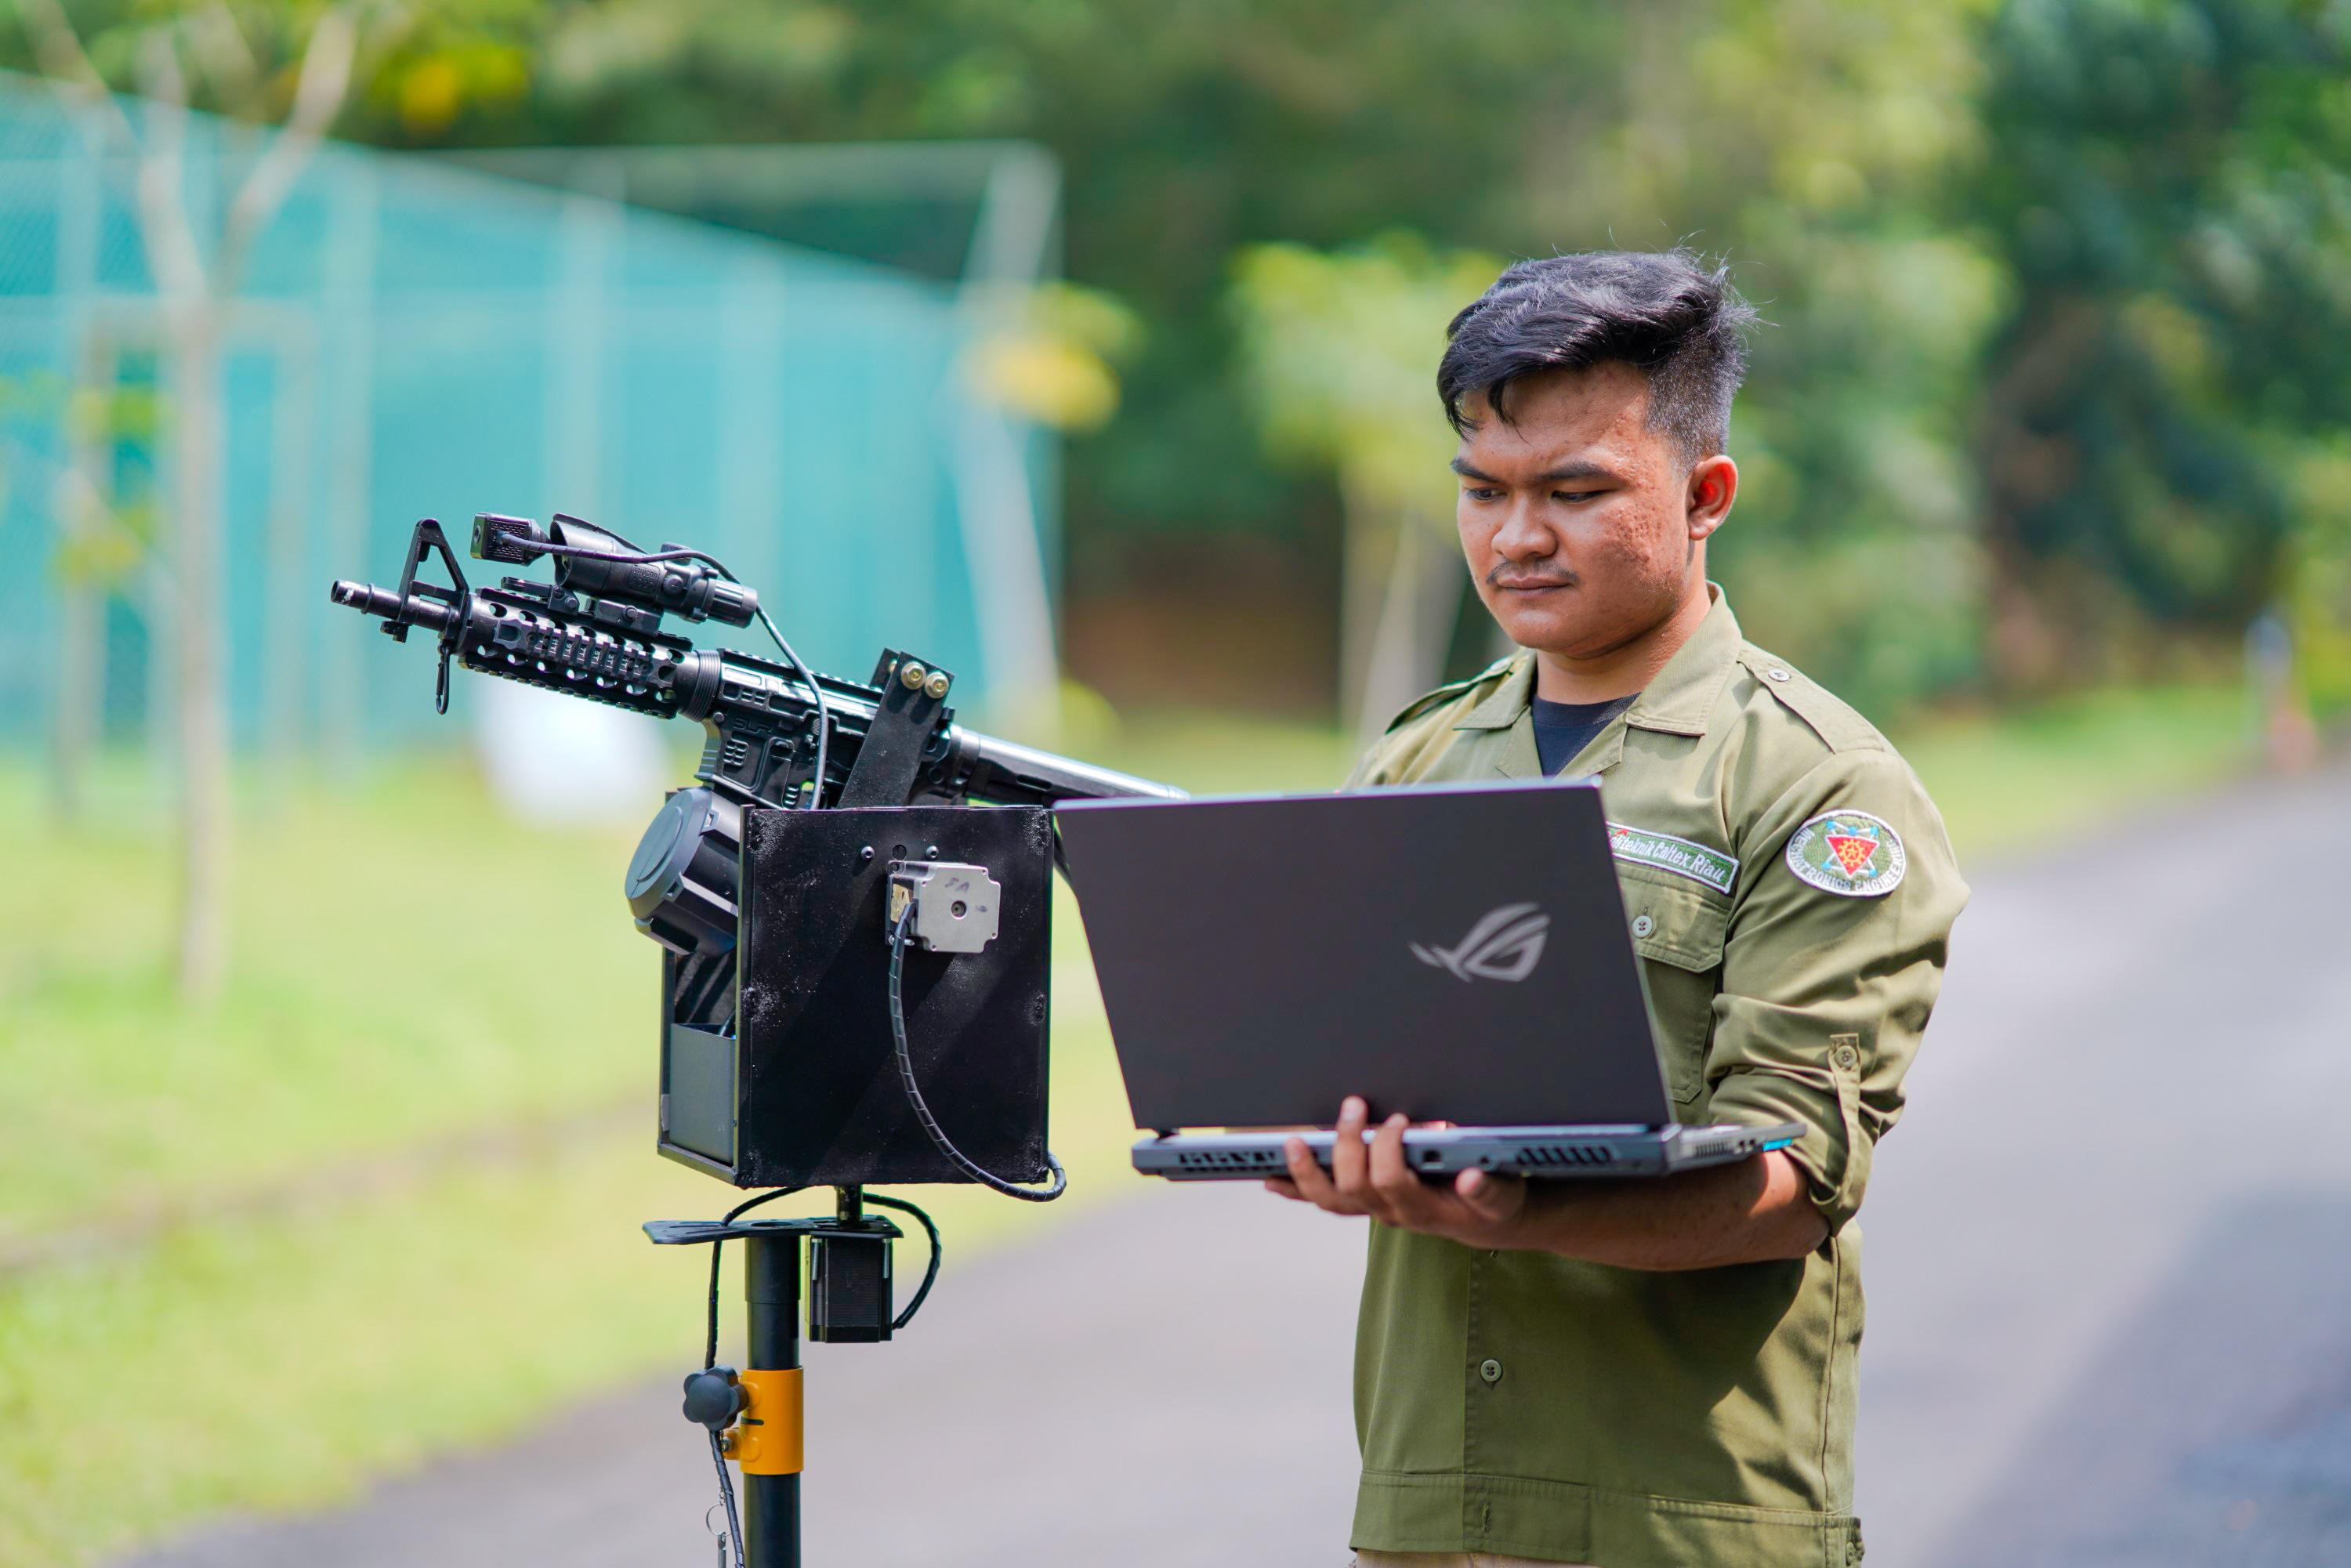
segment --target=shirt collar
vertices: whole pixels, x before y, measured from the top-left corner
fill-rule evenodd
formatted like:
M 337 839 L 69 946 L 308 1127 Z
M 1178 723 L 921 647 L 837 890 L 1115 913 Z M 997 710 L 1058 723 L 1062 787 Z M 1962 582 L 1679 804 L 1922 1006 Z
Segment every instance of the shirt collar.
M 1624 715 L 1627 726 L 1694 737 L 1705 734 L 1708 718 L 1735 664 L 1742 641 L 1740 627 L 1719 586 L 1708 582 L 1709 610 L 1687 642 L 1677 651 Z M 1529 713 L 1535 687 L 1535 656 L 1527 652 L 1514 661 L 1499 688 L 1456 722 L 1458 730 L 1508 730 Z

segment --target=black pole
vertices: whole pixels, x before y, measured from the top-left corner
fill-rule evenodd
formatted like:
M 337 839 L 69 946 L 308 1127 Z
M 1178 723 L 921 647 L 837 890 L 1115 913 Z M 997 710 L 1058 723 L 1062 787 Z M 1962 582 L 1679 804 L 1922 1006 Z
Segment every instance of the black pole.
M 749 1236 L 745 1241 L 747 1317 L 747 1368 L 758 1370 L 791 1369 L 800 1365 L 799 1338 L 800 1239 L 797 1232 Z M 746 1568 L 798 1568 L 800 1563 L 799 1474 L 743 1475 Z

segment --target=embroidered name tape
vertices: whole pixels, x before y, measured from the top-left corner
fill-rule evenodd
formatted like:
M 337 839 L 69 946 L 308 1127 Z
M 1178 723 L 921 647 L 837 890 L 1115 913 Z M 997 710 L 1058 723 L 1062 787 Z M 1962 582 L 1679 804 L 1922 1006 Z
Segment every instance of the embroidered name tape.
M 1829 893 L 1854 897 L 1883 896 L 1897 887 L 1907 873 L 1907 853 L 1896 831 L 1880 818 L 1855 810 L 1822 813 L 1804 823 L 1789 839 L 1784 857 L 1790 869 L 1800 880 Z
M 1610 822 L 1608 828 L 1614 856 L 1635 863 L 1650 865 L 1687 877 L 1725 894 L 1730 894 L 1740 862 L 1736 858 L 1687 840 Z

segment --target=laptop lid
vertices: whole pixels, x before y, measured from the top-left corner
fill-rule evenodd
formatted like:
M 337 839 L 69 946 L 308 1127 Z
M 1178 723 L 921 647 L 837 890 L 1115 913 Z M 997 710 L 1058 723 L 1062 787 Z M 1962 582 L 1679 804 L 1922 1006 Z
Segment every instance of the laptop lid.
M 1470 1126 L 1672 1121 L 1594 780 L 1542 780 L 1387 789 L 1344 795 L 1071 802 L 1054 810 L 1137 1127 L 1328 1125 L 1344 1093 L 1365 1095 L 1376 1117 L 1395 1112 Z

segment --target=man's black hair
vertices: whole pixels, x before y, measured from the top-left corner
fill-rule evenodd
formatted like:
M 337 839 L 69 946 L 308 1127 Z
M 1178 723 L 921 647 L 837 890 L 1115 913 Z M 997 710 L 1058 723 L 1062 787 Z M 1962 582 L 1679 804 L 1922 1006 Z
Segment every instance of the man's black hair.
M 1578 371 L 1610 362 L 1625 362 L 1644 373 L 1651 392 L 1647 423 L 1665 432 L 1685 464 L 1724 450 L 1732 399 L 1745 374 L 1744 329 L 1757 314 L 1730 286 L 1727 267 L 1709 267 L 1691 250 L 1677 247 L 1661 252 L 1591 252 L 1520 262 L 1506 269 L 1487 291 L 1453 318 L 1437 374 L 1437 390 L 1456 433 L 1466 434 L 1477 423 L 1465 410 L 1466 400 L 1480 392 L 1505 424 L 1511 422 L 1505 400 L 1510 386 L 1521 376 L 1550 370 Z

